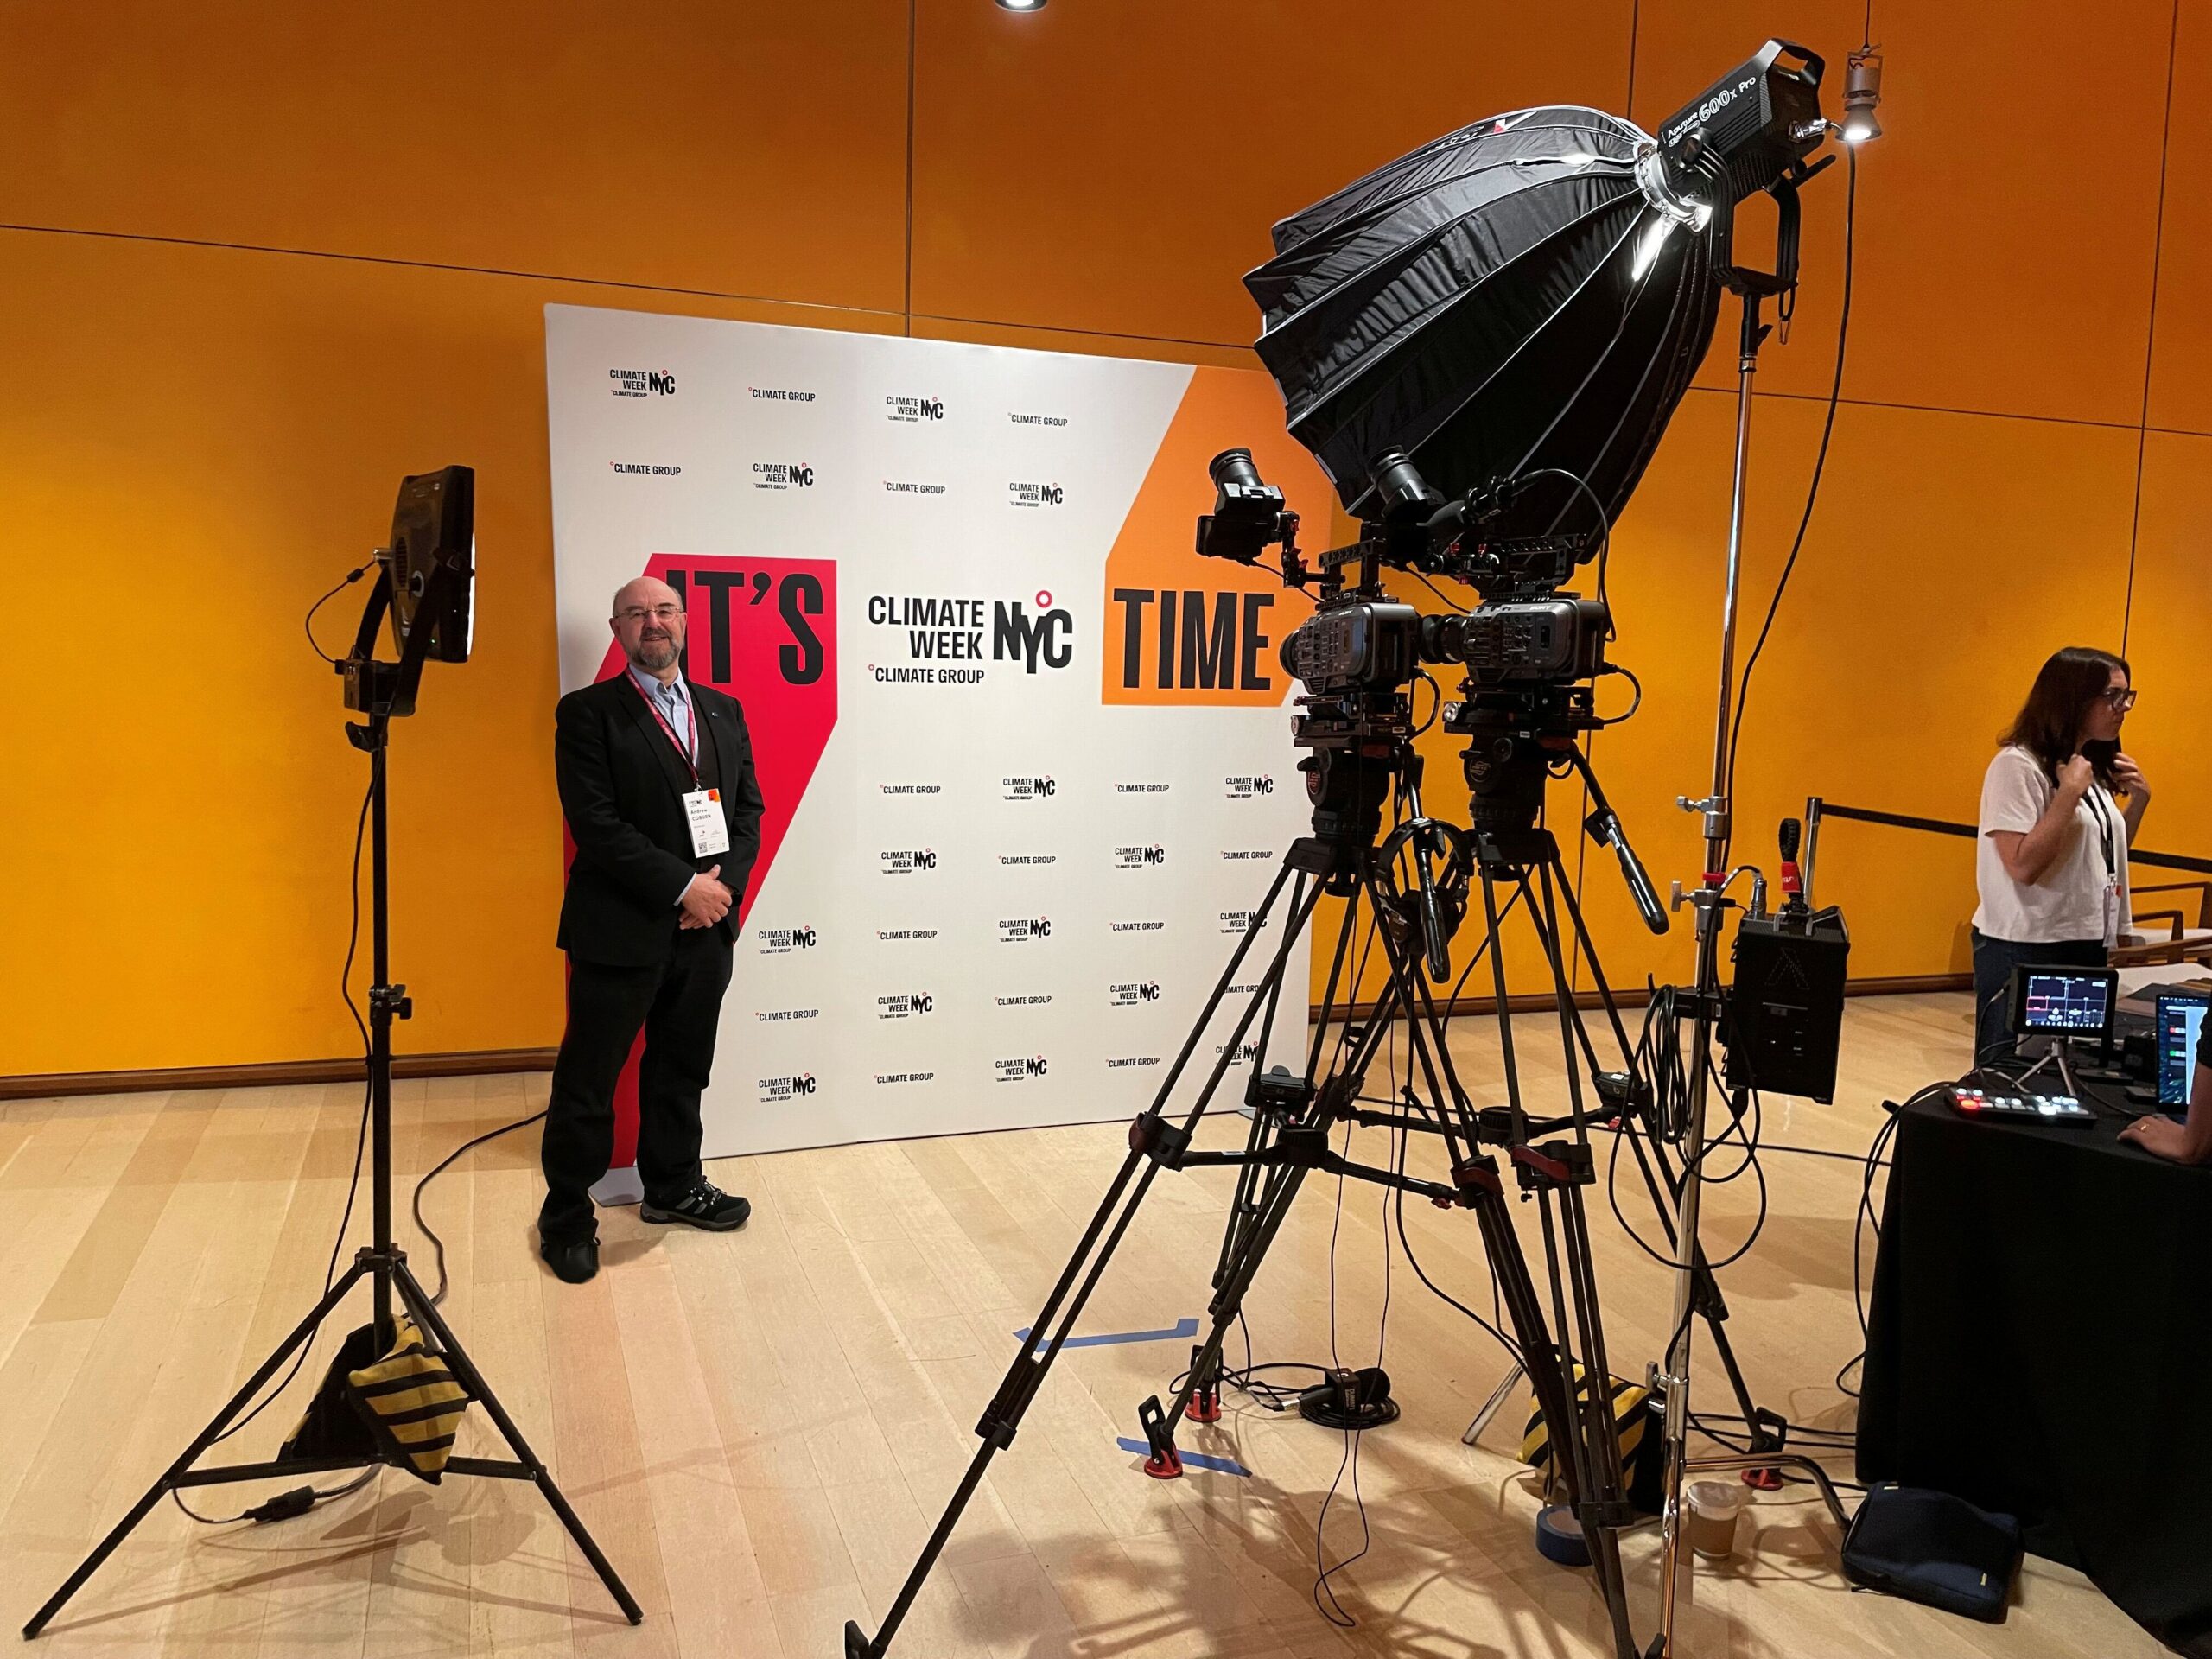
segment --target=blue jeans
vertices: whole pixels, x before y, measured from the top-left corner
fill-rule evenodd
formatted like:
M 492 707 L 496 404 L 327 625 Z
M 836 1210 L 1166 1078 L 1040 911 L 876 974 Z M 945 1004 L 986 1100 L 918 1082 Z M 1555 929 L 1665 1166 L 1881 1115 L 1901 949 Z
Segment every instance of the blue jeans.
M 1983 1065 L 2010 1057 L 2016 1043 L 2009 1029 L 2008 991 L 2013 970 L 2018 966 L 2107 967 L 2107 950 L 2101 940 L 2020 943 L 1989 938 L 1974 929 L 1971 936 L 1975 1000 L 1975 1065 Z

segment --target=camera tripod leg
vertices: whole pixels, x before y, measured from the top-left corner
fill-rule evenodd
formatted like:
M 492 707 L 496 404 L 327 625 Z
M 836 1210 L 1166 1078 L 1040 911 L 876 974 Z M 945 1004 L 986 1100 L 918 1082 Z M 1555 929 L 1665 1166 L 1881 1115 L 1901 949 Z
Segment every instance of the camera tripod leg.
M 1174 1427 L 1189 1412 L 1187 1401 L 1217 1394 L 1221 1353 L 1252 1279 L 1311 1164 L 1293 1169 L 1276 1155 L 1282 1116 L 1263 1106 L 1255 1115 L 1239 1168 L 1236 1190 L 1212 1282 L 1217 1295 L 1208 1308 L 1216 1321 L 1206 1342 L 1194 1350 L 1186 1383 L 1169 1409 L 1148 1400 L 1141 1412 L 1154 1452 L 1146 1471 L 1166 1478 L 1180 1471 L 1172 1446 Z M 1328 1127 L 1330 1103 L 1355 1098 L 1405 988 L 1395 964 L 1391 982 L 1346 1056 L 1340 1048 L 1325 1088 L 1316 1088 L 1352 938 L 1357 931 L 1360 900 L 1369 899 L 1372 925 L 1388 938 L 1381 919 L 1388 908 L 1364 860 L 1348 894 L 1312 1040 L 1306 1073 L 1306 1129 Z M 1201 1421 L 1218 1417 L 1217 1408 Z
M 1620 1510 L 1618 1452 L 1610 1408 L 1610 1389 L 1592 1386 L 1590 1392 L 1599 1416 L 1578 1408 L 1572 1351 L 1553 1342 L 1544 1311 L 1491 1160 L 1484 1158 L 1484 1194 L 1474 1205 L 1487 1253 L 1497 1271 L 1500 1295 L 1520 1348 L 1519 1373 L 1528 1377 L 1551 1446 L 1550 1467 L 1581 1528 L 1611 1624 L 1618 1659 L 1633 1659 L 1635 1649 L 1628 1627 L 1625 1578 L 1618 1553 L 1618 1533 L 1624 1520 Z M 1478 1435 L 1512 1382 L 1510 1372 L 1468 1433 Z M 1579 1252 L 1578 1301 L 1589 1287 L 1587 1253 Z
M 1194 1351 L 1191 1370 L 1168 1405 L 1162 1408 L 1155 1397 L 1146 1400 L 1139 1412 L 1154 1452 L 1146 1472 L 1169 1478 L 1182 1472 L 1173 1449 L 1174 1430 L 1186 1414 L 1203 1378 L 1215 1376 L 1229 1329 L 1236 1321 L 1245 1297 L 1295 1199 L 1310 1166 L 1281 1164 L 1271 1169 L 1256 1217 L 1241 1237 L 1223 1282 L 1208 1307 L 1212 1324 L 1202 1345 Z
M 197 1459 L 210 1447 L 296 1349 L 311 1339 L 319 1327 L 367 1270 L 358 1258 L 200 1433 L 22 1628 L 24 1639 L 36 1638 L 63 1606 L 171 1489 L 179 1485 Z
M 1194 1357 L 1184 1385 L 1165 1409 L 1149 1399 L 1140 1412 L 1154 1451 L 1146 1471 L 1165 1476 L 1181 1472 L 1173 1448 L 1173 1435 L 1202 1382 L 1216 1374 L 1227 1333 L 1309 1171 L 1343 1167 L 1342 1162 L 1312 1139 L 1330 1128 L 1332 1103 L 1345 1108 L 1357 1099 L 1395 1009 L 1407 1010 L 1408 1039 L 1445 1116 L 1446 1136 L 1455 1166 L 1463 1160 L 1449 1114 L 1456 1114 L 1466 1128 L 1465 1144 L 1473 1148 L 1472 1116 L 1430 1008 L 1426 1018 L 1413 1005 L 1427 994 L 1411 957 L 1400 949 L 1389 929 L 1393 894 L 1369 855 L 1362 856 L 1353 890 L 1348 897 L 1335 957 L 1341 964 L 1363 894 L 1383 947 L 1390 982 L 1348 1056 L 1341 1052 L 1324 1088 L 1312 1089 L 1300 1128 L 1305 1142 L 1296 1160 L 1279 1157 L 1282 1140 L 1276 1127 L 1261 1130 L 1268 1113 L 1256 1121 L 1248 1155 L 1269 1160 L 1249 1221 L 1233 1215 L 1217 1274 L 1217 1294 L 1209 1307 L 1213 1326 Z M 1326 1030 L 1339 982 L 1332 969 L 1318 1028 Z M 1249 1163 L 1240 1173 L 1240 1194 L 1255 1173 Z M 1318 1075 L 1320 1046 L 1317 1043 L 1308 1083 Z
M 1259 1211 L 1262 1183 L 1268 1172 L 1263 1159 L 1279 1119 L 1263 1102 L 1252 1101 L 1255 1108 L 1215 1269 L 1210 1285 L 1217 1292 L 1226 1281 L 1238 1240 Z M 1327 1027 L 1327 1010 L 1332 1007 L 1356 924 L 1356 903 L 1347 903 L 1338 931 L 1328 984 L 1322 1004 L 1323 1018 L 1314 1023 L 1315 1036 L 1306 1073 L 1308 1088 L 1317 1072 L 1323 1039 Z M 1257 1053 L 1262 1062 L 1269 1049 L 1282 983 L 1280 976 L 1268 987 Z M 1255 1078 L 1262 1075 L 1262 1065 L 1255 1062 Z
M 1521 1363 L 1535 1391 L 1554 1449 L 1553 1464 L 1585 1534 L 1620 1659 L 1633 1659 L 1618 1534 L 1627 1517 L 1621 1500 L 1618 1444 L 1607 1389 L 1592 1378 L 1591 1407 L 1578 1410 L 1573 1352 L 1567 1336 L 1573 1331 L 1603 1376 L 1603 1338 L 1580 1195 L 1571 1180 L 1523 1181 L 1539 1194 L 1554 1310 L 1548 1322 L 1505 1202 L 1495 1161 L 1479 1154 L 1475 1114 L 1460 1084 L 1429 988 L 1385 927 L 1382 936 L 1395 990 L 1407 1006 L 1408 1039 L 1439 1107 L 1453 1161 L 1454 1183 L 1471 1198 L 1520 1347 Z M 1583 1128 L 1571 992 L 1557 951 L 1555 926 L 1547 929 L 1522 871 L 1487 857 L 1481 865 L 1486 929 L 1510 1116 L 1516 1132 L 1516 1164 L 1527 1135 L 1503 955 L 1497 944 L 1500 925 L 1494 877 L 1500 868 L 1511 868 L 1548 951 L 1555 1004 L 1560 1007 L 1582 1169 L 1589 1167 L 1586 1128 Z M 1549 1194 L 1555 1184 L 1561 1192 L 1561 1238 L 1555 1238 Z M 1388 909 L 1386 885 L 1377 880 L 1372 894 L 1379 915 Z M 1466 1130 L 1464 1155 L 1451 1129 L 1452 1114 Z M 1573 1321 L 1571 1325 L 1561 1262 L 1573 1285 Z
M 1634 1659 L 1634 1643 L 1627 1624 L 1624 1581 L 1618 1554 L 1618 1528 L 1627 1522 L 1617 1423 L 1611 1409 L 1611 1371 L 1604 1338 L 1583 1188 L 1579 1178 L 1560 1185 L 1558 1192 L 1560 1246 L 1568 1273 L 1579 1340 L 1590 1382 L 1585 1419 L 1592 1496 L 1600 1508 L 1601 1550 L 1596 1559 L 1617 1593 L 1608 1596 L 1617 1647 L 1626 1659 Z M 1530 917 L 1544 949 L 1557 1007 L 1575 1142 L 1585 1156 L 1584 1168 L 1594 1178 L 1579 1065 L 1589 1046 L 1568 982 L 1558 926 L 1557 892 L 1567 885 L 1554 848 L 1552 857 L 1536 866 L 1541 912 L 1530 906 Z M 1551 1248 L 1548 1196 L 1539 1193 L 1545 1212 L 1546 1249 Z
M 1634 1659 L 1617 1536 L 1619 1524 L 1618 1442 L 1611 1411 L 1610 1376 L 1598 1368 L 1602 1344 L 1586 1232 L 1573 1223 L 1580 1206 L 1568 1202 L 1573 1190 L 1554 1178 L 1535 1179 L 1555 1160 L 1528 1157 L 1528 1135 L 1503 952 L 1495 946 L 1500 921 L 1496 884 L 1501 870 L 1510 872 L 1547 947 L 1555 1002 L 1572 1007 L 1553 932 L 1545 926 L 1522 868 L 1499 860 L 1493 843 L 1479 860 L 1478 874 L 1491 945 L 1492 978 L 1510 1115 L 1516 1133 L 1511 1150 L 1522 1188 L 1536 1193 L 1553 1306 L 1548 1327 L 1500 1192 L 1484 1205 L 1485 1236 L 1512 1268 L 1501 1266 L 1501 1281 L 1522 1335 L 1524 1363 L 1548 1426 L 1554 1470 L 1566 1480 L 1573 1511 L 1581 1523 L 1620 1659 Z M 1588 1399 L 1580 1409 L 1572 1332 L 1580 1337 Z M 1567 1060 L 1571 1094 L 1580 1120 L 1579 1059 L 1569 1032 Z M 1570 1323 L 1561 1261 L 1573 1280 L 1578 1319 Z M 1555 1224 L 1551 1197 L 1554 1185 L 1562 1187 L 1563 1228 Z
M 1177 1166 L 1262 1004 L 1284 976 L 1292 948 L 1309 925 L 1334 855 L 1322 844 L 1303 839 L 1294 845 L 1147 1109 L 1130 1126 L 1128 1152 L 977 1424 L 979 1446 L 872 1638 L 853 1620 L 842 1628 L 846 1659 L 882 1659 L 997 1452 L 1010 1446 L 1023 1417 L 1162 1167 Z M 1247 1005 L 1189 1113 L 1179 1125 L 1166 1121 L 1166 1104 L 1280 898 L 1296 875 L 1285 931 L 1253 1001 Z

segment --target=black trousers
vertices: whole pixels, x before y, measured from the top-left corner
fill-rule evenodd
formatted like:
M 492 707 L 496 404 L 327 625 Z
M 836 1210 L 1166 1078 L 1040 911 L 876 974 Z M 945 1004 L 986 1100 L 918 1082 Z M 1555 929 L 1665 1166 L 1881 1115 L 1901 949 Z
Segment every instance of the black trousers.
M 2107 948 L 2101 940 L 2020 943 L 1989 938 L 1974 929 L 1971 935 L 1976 1011 L 1975 1065 L 1987 1064 L 2007 1058 L 2014 1052 L 2014 1039 L 2008 1029 L 2007 989 L 2015 966 L 2104 967 L 2108 960 Z
M 554 1071 L 541 1152 L 547 1192 L 538 1220 L 541 1240 L 559 1243 L 596 1236 L 590 1187 L 607 1173 L 613 1154 L 615 1085 L 641 1026 L 646 1036 L 639 1073 L 639 1129 L 636 1164 L 648 1197 L 676 1197 L 702 1178 L 700 1096 L 710 1077 L 721 1001 L 732 975 L 732 944 L 720 927 L 680 931 L 663 963 L 648 967 L 615 967 L 570 956 L 567 1025 Z

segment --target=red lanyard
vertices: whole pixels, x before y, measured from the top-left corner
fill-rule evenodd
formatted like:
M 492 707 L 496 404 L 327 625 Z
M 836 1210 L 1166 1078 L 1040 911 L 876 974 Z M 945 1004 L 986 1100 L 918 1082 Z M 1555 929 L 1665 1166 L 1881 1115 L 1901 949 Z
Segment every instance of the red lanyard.
M 696 709 L 687 696 L 684 699 L 690 743 L 688 749 L 683 740 L 677 735 L 653 697 L 648 695 L 634 676 L 628 676 L 633 686 L 690 772 L 696 788 L 700 780 L 696 761 Z

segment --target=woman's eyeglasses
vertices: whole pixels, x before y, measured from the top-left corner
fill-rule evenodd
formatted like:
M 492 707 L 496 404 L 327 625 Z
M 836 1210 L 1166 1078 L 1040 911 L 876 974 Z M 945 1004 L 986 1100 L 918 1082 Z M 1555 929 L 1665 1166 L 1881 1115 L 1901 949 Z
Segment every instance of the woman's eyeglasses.
M 2138 695 L 2133 689 L 2117 688 L 2106 690 L 2101 694 L 2102 698 L 2115 712 L 2126 713 L 2135 705 Z

